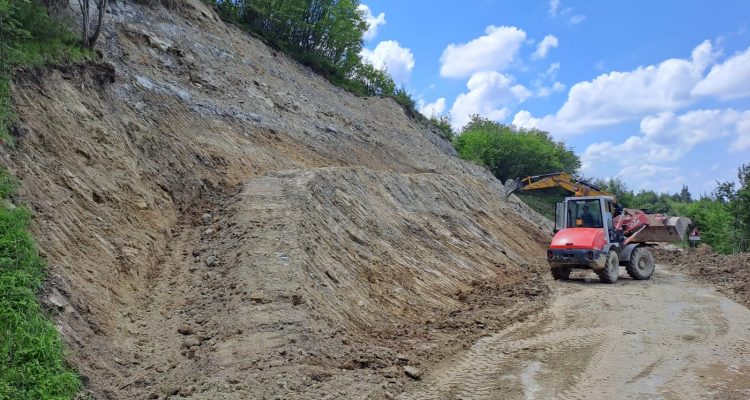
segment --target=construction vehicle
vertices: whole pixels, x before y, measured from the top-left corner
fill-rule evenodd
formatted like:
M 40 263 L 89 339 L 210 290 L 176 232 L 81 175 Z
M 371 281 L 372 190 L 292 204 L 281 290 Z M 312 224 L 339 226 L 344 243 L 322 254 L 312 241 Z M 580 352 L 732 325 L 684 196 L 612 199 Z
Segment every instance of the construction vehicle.
M 507 180 L 505 184 L 506 198 L 519 189 L 526 191 L 543 189 L 557 187 L 563 188 L 573 193 L 578 197 L 585 196 L 605 195 L 614 197 L 613 194 L 603 191 L 596 187 L 590 184 L 576 180 L 569 173 L 562 172 L 531 176 L 518 180 Z
M 556 173 L 529 177 L 519 180 L 510 180 L 505 183 L 507 197 L 517 190 L 533 190 L 556 187 L 562 187 L 576 194 L 556 204 L 554 235 L 546 255 L 554 279 L 568 279 L 573 269 L 593 269 L 603 283 L 613 283 L 618 280 L 621 265 L 634 280 L 647 280 L 653 275 L 656 260 L 648 249 L 657 242 L 681 242 L 691 221 L 684 217 L 671 217 L 664 214 L 646 214 L 643 210 L 622 208 L 617 202 L 615 196 L 589 184 L 575 180 L 570 174 Z

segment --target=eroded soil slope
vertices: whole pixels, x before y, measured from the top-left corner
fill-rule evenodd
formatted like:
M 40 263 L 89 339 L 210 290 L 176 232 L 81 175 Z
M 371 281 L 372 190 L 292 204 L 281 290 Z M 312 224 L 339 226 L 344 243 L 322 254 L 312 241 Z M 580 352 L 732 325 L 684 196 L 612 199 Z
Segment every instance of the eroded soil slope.
M 413 382 L 403 374 L 406 365 L 423 370 L 471 343 L 487 331 L 497 330 L 539 308 L 546 297 L 543 258 L 548 233 L 524 207 L 505 202 L 501 185 L 486 171 L 455 159 L 451 147 L 428 128 L 408 118 L 392 99 L 356 98 L 237 29 L 225 25 L 198 0 L 190 0 L 175 11 L 146 9 L 126 1 L 112 4 L 101 64 L 19 71 L 12 93 L 19 117 L 17 150 L 0 152 L 3 161 L 22 182 L 20 197 L 35 211 L 34 231 L 52 274 L 44 298 L 93 397 L 104 399 L 157 398 L 376 398 L 400 393 Z

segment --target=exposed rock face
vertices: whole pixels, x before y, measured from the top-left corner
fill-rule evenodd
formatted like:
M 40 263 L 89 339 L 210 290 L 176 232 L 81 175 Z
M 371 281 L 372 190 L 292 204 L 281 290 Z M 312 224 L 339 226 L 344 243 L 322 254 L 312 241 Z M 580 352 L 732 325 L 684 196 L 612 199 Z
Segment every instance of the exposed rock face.
M 187 0 L 178 11 L 151 10 L 125 1 L 111 5 L 110 23 L 103 35 L 103 64 L 19 71 L 13 91 L 22 133 L 17 150 L 0 152 L 3 162 L 22 180 L 21 196 L 35 213 L 34 233 L 51 267 L 50 294 L 61 313 L 55 318 L 76 364 L 96 398 L 129 399 L 177 394 L 194 398 L 362 398 L 394 393 L 411 381 L 400 370 L 405 358 L 422 366 L 448 356 L 480 335 L 540 306 L 547 289 L 538 273 L 548 235 L 529 212 L 504 200 L 502 185 L 482 168 L 455 159 L 453 148 L 425 126 L 409 119 L 393 100 L 355 97 L 235 28 L 224 24 L 199 0 Z

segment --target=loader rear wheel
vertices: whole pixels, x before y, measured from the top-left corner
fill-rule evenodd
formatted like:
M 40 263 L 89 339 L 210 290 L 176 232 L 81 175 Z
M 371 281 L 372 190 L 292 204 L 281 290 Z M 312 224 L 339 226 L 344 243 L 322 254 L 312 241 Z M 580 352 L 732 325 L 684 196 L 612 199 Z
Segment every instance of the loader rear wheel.
M 655 263 L 653 255 L 645 248 L 635 248 L 632 253 L 630 259 L 626 264 L 626 270 L 631 277 L 636 280 L 648 280 L 653 274 L 655 267 Z
M 617 254 L 614 250 L 610 250 L 606 259 L 605 268 L 596 271 L 601 281 L 609 284 L 614 283 L 617 281 L 619 274 L 619 258 Z
M 571 268 L 569 267 L 554 267 L 552 268 L 551 269 L 551 273 L 554 279 L 557 280 L 568 280 L 571 272 Z

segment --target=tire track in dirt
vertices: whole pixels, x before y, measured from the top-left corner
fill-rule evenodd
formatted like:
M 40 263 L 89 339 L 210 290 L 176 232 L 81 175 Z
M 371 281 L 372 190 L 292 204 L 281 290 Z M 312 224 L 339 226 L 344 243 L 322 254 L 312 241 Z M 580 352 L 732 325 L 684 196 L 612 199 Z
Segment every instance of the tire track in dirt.
M 555 300 L 550 310 L 535 319 L 517 324 L 479 341 L 466 353 L 442 365 L 422 382 L 401 395 L 399 399 L 523 399 L 680 398 L 714 398 L 718 393 L 731 398 L 747 398 L 750 393 L 750 363 L 746 333 L 750 328 L 750 311 L 715 292 L 669 271 L 660 271 L 650 282 L 623 280 L 615 285 L 602 285 L 592 280 L 554 282 Z

